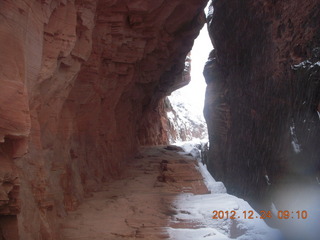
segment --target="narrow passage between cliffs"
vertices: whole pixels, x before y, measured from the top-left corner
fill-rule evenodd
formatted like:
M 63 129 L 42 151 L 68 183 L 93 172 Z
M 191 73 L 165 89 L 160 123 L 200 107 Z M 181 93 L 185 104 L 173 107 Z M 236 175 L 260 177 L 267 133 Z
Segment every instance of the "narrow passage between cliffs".
M 147 239 L 151 240 L 164 239 L 181 240 L 194 239 L 217 240 L 240 239 L 245 240 L 258 239 L 262 240 L 277 239 L 278 231 L 270 228 L 266 224 L 247 202 L 234 196 L 227 194 L 223 183 L 215 181 L 209 173 L 204 165 L 208 140 L 207 126 L 203 117 L 203 109 L 206 84 L 202 72 L 207 58 L 211 49 L 204 49 L 203 46 L 212 46 L 205 25 L 199 36 L 195 41 L 192 52 L 186 59 L 185 71 L 190 75 L 191 82 L 187 86 L 172 93 L 166 101 L 166 111 L 169 122 L 167 130 L 171 144 L 177 145 L 142 147 L 137 155 L 130 161 L 122 175 L 116 180 L 109 181 L 98 191 L 91 193 L 84 201 L 76 211 L 70 213 L 60 224 L 63 240 L 76 240 L 80 239 L 93 240 Z M 251 213 L 258 217 L 253 219 L 248 219 L 246 215 Z M 236 218 L 231 217 L 235 212 Z

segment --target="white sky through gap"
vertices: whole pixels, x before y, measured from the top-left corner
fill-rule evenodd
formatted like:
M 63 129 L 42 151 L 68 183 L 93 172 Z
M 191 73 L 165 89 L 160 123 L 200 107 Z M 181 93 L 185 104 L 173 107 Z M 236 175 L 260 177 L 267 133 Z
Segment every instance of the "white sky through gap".
M 204 66 L 208 58 L 210 52 L 213 48 L 207 29 L 206 23 L 200 32 L 199 36 L 195 39 L 193 47 L 191 53 L 191 82 L 186 86 L 172 93 L 171 97 L 169 97 L 170 101 L 179 102 L 184 104 L 186 108 L 190 111 L 190 114 L 194 115 L 203 119 L 203 112 L 205 93 L 206 85 L 203 73 Z M 208 5 L 205 10 L 206 14 L 208 11 Z

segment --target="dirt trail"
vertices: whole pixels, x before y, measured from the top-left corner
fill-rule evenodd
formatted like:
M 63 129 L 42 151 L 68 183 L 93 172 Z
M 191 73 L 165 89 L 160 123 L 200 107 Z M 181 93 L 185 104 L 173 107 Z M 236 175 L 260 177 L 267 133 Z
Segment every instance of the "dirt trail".
M 141 149 L 141 153 L 127 166 L 127 170 L 122 179 L 113 181 L 105 185 L 101 191 L 94 193 L 92 197 L 86 199 L 80 207 L 75 212 L 70 212 L 68 216 L 61 224 L 62 235 L 64 240 L 107 240 L 130 239 L 146 239 L 150 240 L 163 239 L 169 239 L 169 235 L 166 231 L 165 227 L 182 228 L 195 228 L 195 223 L 187 222 L 171 221 L 176 212 L 173 203 L 176 198 L 183 193 L 204 194 L 208 192 L 201 175 L 196 168 L 198 162 L 190 156 L 179 154 L 176 149 L 165 149 L 165 145 L 156 147 L 146 147 Z

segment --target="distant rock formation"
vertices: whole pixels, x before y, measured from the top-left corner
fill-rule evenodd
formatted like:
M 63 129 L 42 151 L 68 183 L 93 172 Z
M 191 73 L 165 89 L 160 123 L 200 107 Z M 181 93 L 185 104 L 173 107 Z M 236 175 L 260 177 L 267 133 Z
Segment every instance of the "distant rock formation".
M 170 102 L 169 98 L 167 98 L 165 104 L 166 102 L 166 112 L 168 120 L 168 133 L 170 142 L 184 141 L 188 141 L 194 139 L 208 139 L 207 131 L 207 127 L 205 121 L 201 117 L 196 115 L 192 113 L 191 109 L 185 103 L 177 101 L 178 102 Z M 171 98 L 175 98 L 174 96 Z
M 206 122 L 202 114 L 202 110 L 194 112 L 193 107 L 190 102 L 190 99 L 186 99 L 192 96 L 185 96 L 182 90 L 178 89 L 178 90 L 171 93 L 170 96 L 166 97 L 163 101 L 164 110 L 165 114 L 164 123 L 168 138 L 170 143 L 185 141 L 188 141 L 194 139 L 206 139 L 208 138 Z M 184 81 L 187 85 L 191 80 L 191 71 L 192 65 L 191 54 L 189 53 L 187 57 L 185 62 L 185 66 L 183 75 Z M 201 112 L 201 115 L 198 113 Z

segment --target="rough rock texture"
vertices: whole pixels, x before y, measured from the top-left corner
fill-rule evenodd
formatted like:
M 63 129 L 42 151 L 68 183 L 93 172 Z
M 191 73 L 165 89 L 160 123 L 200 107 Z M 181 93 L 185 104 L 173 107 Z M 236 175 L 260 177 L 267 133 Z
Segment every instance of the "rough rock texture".
M 168 121 L 167 124 L 167 131 L 170 143 L 185 141 L 189 141 L 193 139 L 208 139 L 207 131 L 207 127 L 205 121 L 202 116 L 198 116 L 192 113 L 192 109 L 186 104 L 182 101 L 181 103 L 179 99 L 174 93 L 167 98 L 165 103 L 166 108 L 165 108 Z M 174 98 L 177 97 L 177 99 Z
M 197 195 L 208 194 L 208 190 L 198 169 L 198 162 L 190 156 L 180 154 L 175 150 L 162 146 L 151 147 L 143 147 L 136 159 L 132 159 L 122 178 L 105 184 L 98 192 L 92 193 L 93 197 L 86 199 L 81 207 L 75 211 L 70 213 L 68 217 L 63 220 L 61 227 L 63 239 L 76 240 L 83 238 L 96 240 L 107 239 L 113 240 L 130 239 L 144 239 L 148 240 L 171 239 L 167 231 L 169 227 L 178 228 L 193 228 L 197 227 L 198 222 L 192 221 L 186 222 L 178 218 L 177 221 L 173 222 L 174 216 L 179 213 L 175 208 L 175 201 L 182 195 L 187 193 Z
M 319 102 L 319 68 L 316 63 L 320 60 L 315 55 L 317 50 L 312 54 L 313 49 L 320 47 L 320 34 L 319 30 L 320 16 L 320 4 L 318 0 L 303 1 L 231 0 L 227 1 L 215 0 L 213 4 L 213 13 L 209 18 L 209 31 L 215 49 L 211 54 L 204 71 L 207 83 L 205 115 L 209 130 L 210 148 L 210 169 L 216 179 L 224 182 L 229 192 L 245 198 L 261 202 L 267 198 L 269 191 L 273 191 L 278 185 L 284 182 L 308 182 L 308 184 L 317 184 L 316 178 L 319 174 L 320 121 L 317 112 L 317 106 Z M 308 59 L 310 60 L 301 74 L 303 66 L 292 67 Z M 297 144 L 302 146 L 302 151 L 296 151 Z M 313 65 L 313 70 L 308 69 Z
M 59 239 L 59 233 L 56 229 L 58 216 L 65 216 L 67 210 L 75 209 L 87 193 L 98 188 L 100 183 L 119 175 L 126 159 L 134 153 L 139 143 L 155 144 L 168 141 L 161 130 L 159 101 L 181 85 L 185 57 L 189 51 L 204 22 L 203 8 L 206 4 L 206 0 L 193 0 L 186 2 L 182 0 L 141 1 L 97 0 L 73 0 L 15 1 L 0 1 L 0 100 L 0 198 L 1 238 L 10 239 Z

